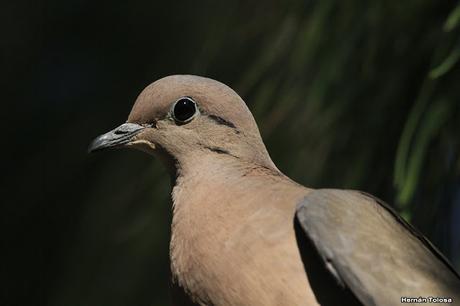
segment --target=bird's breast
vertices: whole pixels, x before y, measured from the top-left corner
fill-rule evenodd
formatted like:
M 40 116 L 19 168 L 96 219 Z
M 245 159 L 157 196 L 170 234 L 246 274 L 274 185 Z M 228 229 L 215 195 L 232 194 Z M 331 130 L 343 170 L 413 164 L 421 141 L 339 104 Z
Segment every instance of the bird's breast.
M 230 177 L 220 179 L 213 179 L 205 183 L 194 180 L 180 182 L 173 190 L 174 208 L 170 249 L 171 267 L 174 280 L 193 299 L 204 304 L 223 305 L 317 305 L 312 294 L 308 290 L 308 284 L 298 250 L 293 227 L 293 218 L 296 203 L 307 191 L 296 185 L 270 178 L 253 181 L 251 177 L 240 178 L 237 183 Z

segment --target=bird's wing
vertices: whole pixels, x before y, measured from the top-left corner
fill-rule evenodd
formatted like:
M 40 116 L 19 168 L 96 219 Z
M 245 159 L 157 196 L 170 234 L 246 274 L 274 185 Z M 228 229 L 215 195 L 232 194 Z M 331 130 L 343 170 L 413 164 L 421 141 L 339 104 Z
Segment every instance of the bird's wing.
M 446 259 L 428 240 L 400 217 L 385 203 L 367 194 L 356 191 L 326 189 L 311 191 L 297 206 L 295 221 L 297 239 L 307 275 L 313 288 L 315 281 L 315 267 L 309 267 L 309 262 L 313 263 L 311 253 L 315 252 L 319 264 L 323 265 L 325 273 L 345 290 L 350 291 L 363 305 L 399 305 L 404 297 L 445 297 L 454 299 L 453 305 L 460 305 L 460 277 Z

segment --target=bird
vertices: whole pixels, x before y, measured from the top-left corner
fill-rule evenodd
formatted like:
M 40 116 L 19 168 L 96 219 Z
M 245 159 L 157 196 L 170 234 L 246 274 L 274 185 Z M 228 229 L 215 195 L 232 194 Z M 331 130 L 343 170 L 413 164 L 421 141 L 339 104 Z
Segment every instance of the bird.
M 150 154 L 162 161 L 171 176 L 171 205 L 172 215 L 169 254 L 173 305 L 303 305 L 307 306 L 330 305 L 396 305 L 422 299 L 438 299 L 460 306 L 460 275 L 429 240 L 403 219 L 386 203 L 366 193 L 353 190 L 308 188 L 294 181 L 280 171 L 270 157 L 253 116 L 243 99 L 230 87 L 213 79 L 191 75 L 171 75 L 160 79 L 147 86 L 137 98 L 126 122 L 113 130 L 96 138 L 89 147 L 90 152 L 114 148 L 134 148 Z

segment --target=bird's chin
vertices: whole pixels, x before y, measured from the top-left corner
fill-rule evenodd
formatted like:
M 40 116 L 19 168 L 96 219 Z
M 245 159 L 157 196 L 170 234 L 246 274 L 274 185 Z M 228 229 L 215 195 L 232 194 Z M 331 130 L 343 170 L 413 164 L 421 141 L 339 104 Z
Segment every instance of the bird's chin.
M 142 139 L 137 139 L 139 140 L 134 140 L 124 145 L 124 146 L 129 148 L 133 148 L 152 155 L 156 154 L 156 150 L 157 148 L 155 144 L 149 141 Z

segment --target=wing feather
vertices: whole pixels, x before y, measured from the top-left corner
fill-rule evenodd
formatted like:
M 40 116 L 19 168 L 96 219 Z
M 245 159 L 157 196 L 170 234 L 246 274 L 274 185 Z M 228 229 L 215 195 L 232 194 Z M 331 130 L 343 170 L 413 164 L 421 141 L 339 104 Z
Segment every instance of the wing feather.
M 296 214 L 296 233 L 298 241 L 302 234 L 316 250 L 326 268 L 338 283 L 347 288 L 365 305 L 399 305 L 402 297 L 439 296 L 452 298 L 460 303 L 460 277 L 444 256 L 422 235 L 400 217 L 393 209 L 383 202 L 366 194 L 355 191 L 325 189 L 312 191 L 298 204 Z M 304 261 L 307 274 L 309 273 L 308 263 Z

